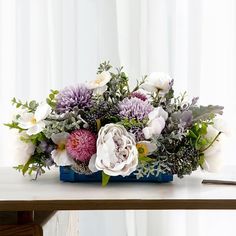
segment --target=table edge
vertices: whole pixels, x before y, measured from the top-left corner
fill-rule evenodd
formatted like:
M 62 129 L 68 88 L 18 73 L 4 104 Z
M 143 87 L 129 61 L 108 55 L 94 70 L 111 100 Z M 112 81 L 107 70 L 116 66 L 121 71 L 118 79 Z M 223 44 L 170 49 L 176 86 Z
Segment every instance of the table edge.
M 163 200 L 159 199 L 158 200 L 148 199 L 110 199 L 94 200 L 88 199 L 90 200 L 33 200 L 29 201 L 25 200 L 4 200 L 0 201 L 0 211 L 26 211 L 30 210 L 39 211 L 46 211 L 69 210 L 196 210 L 213 209 L 211 210 L 224 209 L 236 209 L 236 199 L 175 199 L 167 199 Z

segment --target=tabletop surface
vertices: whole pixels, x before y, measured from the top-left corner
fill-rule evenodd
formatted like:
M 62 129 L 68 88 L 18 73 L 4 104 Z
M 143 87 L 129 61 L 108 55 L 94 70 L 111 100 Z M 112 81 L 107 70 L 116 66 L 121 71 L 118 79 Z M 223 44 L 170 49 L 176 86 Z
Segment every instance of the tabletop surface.
M 68 183 L 60 182 L 58 170 L 51 171 L 41 176 L 35 181 L 30 179 L 30 177 L 23 177 L 21 174 L 10 167 L 0 167 L 0 211 L 40 210 L 82 210 L 115 209 L 236 209 L 236 186 L 216 185 L 205 185 L 201 183 L 204 176 L 201 172 L 194 173 L 190 176 L 187 176 L 182 179 L 174 178 L 173 182 L 160 184 L 154 183 L 109 183 L 106 187 L 102 187 L 100 183 Z M 234 167 L 230 173 L 234 172 Z

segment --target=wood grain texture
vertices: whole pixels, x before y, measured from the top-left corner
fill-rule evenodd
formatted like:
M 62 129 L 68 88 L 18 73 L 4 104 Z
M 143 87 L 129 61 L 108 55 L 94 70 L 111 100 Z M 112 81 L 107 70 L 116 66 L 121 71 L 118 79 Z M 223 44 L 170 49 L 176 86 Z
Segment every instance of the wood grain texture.
M 41 200 L 37 201 L 0 201 L 0 211 L 18 211 L 24 209 L 28 211 L 30 210 L 43 211 L 68 210 L 146 210 L 174 210 L 209 209 L 236 209 L 236 200 L 220 199 L 215 200 L 209 199 L 202 199 L 204 200 L 195 199 L 187 200 L 183 199 L 171 200 L 149 200 L 126 199 L 122 200 L 59 200 L 51 201 L 47 200 L 45 201 Z
M 38 225 L 34 224 L 30 224 L 28 225 L 0 225 L 0 235 L 3 236 L 43 236 L 43 234 L 42 227 Z

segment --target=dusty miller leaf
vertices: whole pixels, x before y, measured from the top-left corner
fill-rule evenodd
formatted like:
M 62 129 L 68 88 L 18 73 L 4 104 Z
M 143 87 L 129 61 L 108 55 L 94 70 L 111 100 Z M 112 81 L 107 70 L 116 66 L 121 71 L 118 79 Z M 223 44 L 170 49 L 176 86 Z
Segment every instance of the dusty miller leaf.
M 207 106 L 193 107 L 191 108 L 193 116 L 193 121 L 206 120 L 214 118 L 215 115 L 218 114 L 222 115 L 224 107 L 223 106 L 213 105 L 209 105 Z

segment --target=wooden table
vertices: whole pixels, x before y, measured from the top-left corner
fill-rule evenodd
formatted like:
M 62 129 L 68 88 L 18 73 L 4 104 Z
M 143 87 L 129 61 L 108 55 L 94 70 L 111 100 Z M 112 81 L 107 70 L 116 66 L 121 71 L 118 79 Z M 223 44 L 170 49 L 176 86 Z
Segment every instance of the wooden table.
M 0 227 L 0 236 L 1 234 L 1 229 L 6 231 L 6 223 L 9 231 L 10 227 L 15 230 L 18 227 L 32 226 L 37 228 L 38 233 L 33 235 L 42 235 L 42 230 L 40 225 L 56 211 L 63 210 L 109 210 L 134 209 L 139 210 L 143 209 L 150 210 L 159 209 L 157 210 L 192 209 L 236 209 L 236 186 L 212 185 L 202 185 L 202 175 L 197 173 L 180 180 L 175 178 L 173 182 L 164 184 L 118 183 L 113 183 L 104 188 L 98 183 L 64 183 L 59 181 L 58 176 L 58 172 L 54 170 L 38 178 L 38 180 L 34 181 L 27 177 L 22 176 L 12 168 L 0 168 L 0 212 L 3 212 L 0 216 L 0 222 L 5 225 Z M 15 217 L 15 224 L 11 226 L 9 222 L 11 216 Z M 3 234 L 6 235 L 27 235 L 25 234 L 18 234 L 14 231 L 14 234 Z

